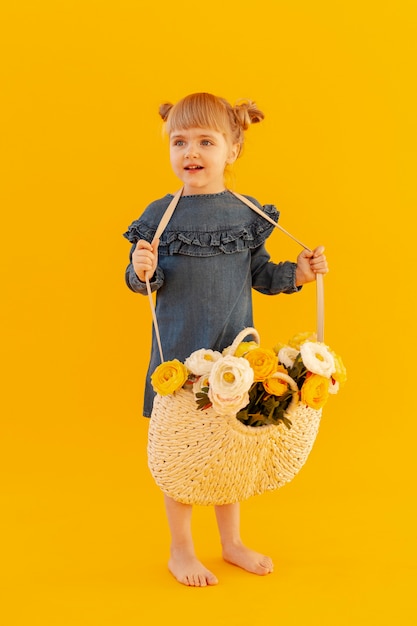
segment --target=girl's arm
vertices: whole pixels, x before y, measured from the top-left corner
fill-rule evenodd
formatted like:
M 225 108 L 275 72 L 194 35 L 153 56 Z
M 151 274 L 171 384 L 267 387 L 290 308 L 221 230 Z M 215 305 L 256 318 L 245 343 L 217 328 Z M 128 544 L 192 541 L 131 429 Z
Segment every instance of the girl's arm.
M 297 264 L 287 261 L 276 264 L 270 261 L 270 256 L 263 245 L 252 251 L 251 269 L 252 273 L 252 285 L 254 289 L 268 295 L 274 295 L 280 293 L 293 293 L 300 290 L 302 285 L 315 280 L 317 272 L 324 274 L 328 272 L 327 260 L 324 254 L 324 247 L 320 246 L 311 251 L 304 250 L 297 256 Z
M 281 293 L 285 293 L 290 294 L 298 291 L 302 288 L 296 285 L 296 276 L 297 264 L 289 261 L 282 262 L 277 264 L 270 261 L 270 256 L 263 244 L 251 251 L 251 261 L 252 287 L 256 290 L 266 295 L 275 295 Z

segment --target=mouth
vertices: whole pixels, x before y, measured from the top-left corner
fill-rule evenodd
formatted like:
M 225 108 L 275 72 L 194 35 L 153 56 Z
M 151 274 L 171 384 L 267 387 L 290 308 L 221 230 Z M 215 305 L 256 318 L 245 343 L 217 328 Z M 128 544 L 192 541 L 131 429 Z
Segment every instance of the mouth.
M 186 166 L 184 169 L 188 171 L 202 170 L 203 168 L 202 166 L 196 165 L 188 165 L 190 166 Z

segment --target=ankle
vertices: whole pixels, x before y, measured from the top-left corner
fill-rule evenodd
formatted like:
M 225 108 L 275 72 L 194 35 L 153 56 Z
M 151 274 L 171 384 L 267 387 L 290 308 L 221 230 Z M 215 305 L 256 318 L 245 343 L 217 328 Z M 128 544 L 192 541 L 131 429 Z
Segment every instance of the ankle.
M 170 549 L 170 553 L 172 557 L 187 556 L 195 556 L 195 552 L 193 542 L 184 541 L 180 542 L 171 543 Z
M 222 539 L 221 544 L 223 552 L 224 551 L 239 549 L 239 548 L 243 547 L 243 543 L 240 537 L 233 537 L 226 539 Z

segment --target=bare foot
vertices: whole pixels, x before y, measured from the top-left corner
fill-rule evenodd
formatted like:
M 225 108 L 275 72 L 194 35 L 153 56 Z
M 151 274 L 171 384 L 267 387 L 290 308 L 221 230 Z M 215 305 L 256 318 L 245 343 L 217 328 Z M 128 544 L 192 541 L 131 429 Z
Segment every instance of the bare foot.
M 223 556 L 224 560 L 245 570 L 258 575 L 267 575 L 273 571 L 273 563 L 270 557 L 263 555 L 252 550 L 241 544 L 236 544 L 223 549 Z
M 181 583 L 188 586 L 203 587 L 210 585 L 216 585 L 218 581 L 214 574 L 204 567 L 202 563 L 192 554 L 188 555 L 181 552 L 177 553 L 173 552 L 168 564 L 168 568 L 172 575 Z

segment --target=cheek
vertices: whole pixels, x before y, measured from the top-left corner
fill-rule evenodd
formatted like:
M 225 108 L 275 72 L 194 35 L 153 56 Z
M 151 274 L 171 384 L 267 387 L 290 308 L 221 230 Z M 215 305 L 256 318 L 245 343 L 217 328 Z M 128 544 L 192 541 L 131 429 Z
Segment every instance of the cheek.
M 170 155 L 170 162 L 172 167 L 174 168 L 178 168 L 180 160 L 177 154 L 171 152 Z

